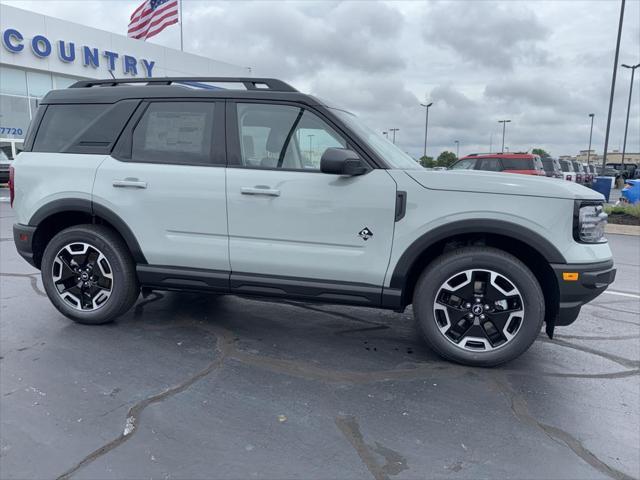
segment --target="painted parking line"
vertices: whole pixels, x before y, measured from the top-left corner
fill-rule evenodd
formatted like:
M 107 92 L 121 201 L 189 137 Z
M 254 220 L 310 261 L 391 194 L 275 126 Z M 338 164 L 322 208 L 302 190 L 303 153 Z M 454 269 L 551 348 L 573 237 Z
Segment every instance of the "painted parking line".
M 625 297 L 636 298 L 640 299 L 640 295 L 636 294 L 614 291 L 610 290 L 606 290 L 602 293 L 613 295 L 623 296 Z

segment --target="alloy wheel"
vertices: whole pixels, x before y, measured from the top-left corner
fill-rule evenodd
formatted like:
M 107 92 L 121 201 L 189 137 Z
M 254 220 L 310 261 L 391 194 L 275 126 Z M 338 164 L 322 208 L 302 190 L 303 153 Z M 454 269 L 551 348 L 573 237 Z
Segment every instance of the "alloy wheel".
M 95 311 L 104 305 L 110 297 L 113 290 L 113 271 L 109 262 L 103 253 L 96 247 L 87 243 L 75 242 L 65 246 L 57 253 L 52 266 L 52 276 L 54 285 L 59 295 L 63 301 L 73 308 L 82 311 Z
M 525 311 L 523 298 L 515 284 L 504 275 L 488 269 L 472 269 L 459 272 L 452 276 L 441 285 L 437 292 L 434 303 L 434 318 L 440 333 L 449 341 L 461 349 L 475 352 L 490 351 L 506 346 L 518 333 L 522 325 Z

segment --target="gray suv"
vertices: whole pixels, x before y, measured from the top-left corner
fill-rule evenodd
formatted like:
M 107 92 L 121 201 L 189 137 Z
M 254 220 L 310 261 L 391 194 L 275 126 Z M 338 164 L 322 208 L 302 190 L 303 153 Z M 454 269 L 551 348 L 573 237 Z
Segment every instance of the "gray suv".
M 17 218 L 13 236 L 19 253 L 40 271 L 49 300 L 63 315 L 83 324 L 107 323 L 128 311 L 140 294 L 155 290 L 182 290 L 275 297 L 391 309 L 400 312 L 410 305 L 427 344 L 446 359 L 470 365 L 493 366 L 513 359 L 528 349 L 544 324 L 550 337 L 556 327 L 574 322 L 582 305 L 602 293 L 616 276 L 611 253 L 604 234 L 603 196 L 579 185 L 528 175 L 505 175 L 489 172 L 429 172 L 355 116 L 273 79 L 241 78 L 152 78 L 77 82 L 68 89 L 49 92 L 42 101 L 25 139 L 24 150 L 13 163 L 11 195 Z

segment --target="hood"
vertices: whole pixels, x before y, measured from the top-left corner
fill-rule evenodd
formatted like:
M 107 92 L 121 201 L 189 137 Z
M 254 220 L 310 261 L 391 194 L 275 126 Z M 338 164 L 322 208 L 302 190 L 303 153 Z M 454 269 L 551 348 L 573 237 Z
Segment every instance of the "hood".
M 597 200 L 604 200 L 603 195 L 588 188 L 565 180 L 529 175 L 480 171 L 458 170 L 436 171 L 407 170 L 404 172 L 425 188 L 439 190 L 525 196 L 533 196 L 549 198 Z

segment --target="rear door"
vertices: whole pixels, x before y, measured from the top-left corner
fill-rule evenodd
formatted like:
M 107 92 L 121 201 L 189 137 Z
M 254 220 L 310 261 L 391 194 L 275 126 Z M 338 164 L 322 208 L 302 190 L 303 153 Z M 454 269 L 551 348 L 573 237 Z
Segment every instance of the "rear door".
M 240 103 L 228 102 L 229 162 L 227 177 L 231 274 L 231 288 L 254 288 L 262 282 L 281 282 L 281 289 L 289 293 L 292 283 L 314 285 L 319 281 L 377 286 L 369 290 L 379 297 L 390 255 L 395 217 L 396 183 L 384 169 L 372 169 L 365 174 L 351 177 L 320 173 L 320 160 L 327 147 L 357 148 L 317 113 L 299 105 L 268 103 Z
M 95 208 L 107 208 L 117 215 L 131 228 L 149 265 L 208 270 L 214 278 L 217 270 L 221 287 L 227 285 L 229 268 L 224 166 L 226 161 L 224 130 L 224 102 L 179 99 L 142 102 L 130 120 L 113 152 L 100 166 L 96 175 L 93 197 Z

